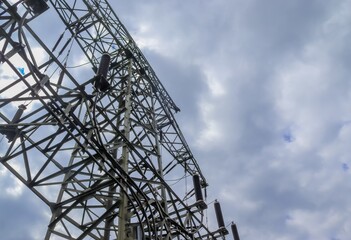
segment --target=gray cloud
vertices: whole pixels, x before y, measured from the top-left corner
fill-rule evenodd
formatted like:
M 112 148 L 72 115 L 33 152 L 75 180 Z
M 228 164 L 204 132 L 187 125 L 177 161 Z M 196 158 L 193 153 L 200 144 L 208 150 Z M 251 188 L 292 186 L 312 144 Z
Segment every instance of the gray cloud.
M 1 209 L 0 218 L 1 232 L 2 238 L 11 240 L 24 239 L 41 239 L 45 232 L 50 219 L 49 210 L 33 193 L 24 187 L 21 183 L 17 183 L 15 177 L 11 176 L 2 166 L 0 169 L 0 181 L 1 179 L 0 188 L 1 193 L 0 200 Z
M 196 9 L 191 4 L 188 10 L 168 13 L 151 4 L 139 23 L 157 26 L 140 34 L 149 38 L 156 38 L 159 45 L 145 45 L 158 53 L 188 62 L 196 62 L 207 78 L 202 80 L 207 84 L 209 91 L 204 91 L 201 97 L 203 122 L 205 127 L 194 134 L 203 138 L 195 147 L 198 158 L 209 178 L 214 196 L 220 193 L 227 216 L 238 221 L 244 239 L 260 239 L 262 235 L 269 239 L 342 239 L 348 236 L 348 218 L 343 211 L 349 208 L 347 200 L 349 172 L 342 169 L 342 164 L 349 163 L 349 157 L 336 152 L 334 144 L 347 147 L 347 141 L 338 139 L 341 132 L 348 132 L 348 126 L 341 127 L 341 122 L 349 119 L 348 107 L 349 91 L 347 60 L 348 56 L 348 29 L 345 25 L 349 17 L 342 9 L 347 8 L 341 0 L 332 6 L 328 3 L 296 1 L 287 3 L 279 1 L 259 2 L 221 2 L 216 5 L 209 3 Z M 283 138 L 287 128 L 295 141 L 288 142 Z M 164 29 L 164 21 L 172 27 Z M 189 17 L 188 12 L 199 13 Z M 158 18 L 151 17 L 157 11 Z M 187 87 L 195 89 L 190 82 Z M 174 36 L 183 40 L 174 41 Z M 188 52 L 188 58 L 182 59 Z

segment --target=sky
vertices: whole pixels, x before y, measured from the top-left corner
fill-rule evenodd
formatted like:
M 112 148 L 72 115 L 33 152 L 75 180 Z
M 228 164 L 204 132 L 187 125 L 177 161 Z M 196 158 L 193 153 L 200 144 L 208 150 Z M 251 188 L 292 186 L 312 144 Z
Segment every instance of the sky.
M 177 0 L 160 0 L 140 1 L 115 0 L 110 3 L 147 58 L 170 95 L 182 111 L 175 116 L 209 184 L 208 202 L 218 199 L 221 203 L 226 224 L 233 222 L 237 224 L 241 240 L 263 239 L 296 240 L 345 240 L 351 237 L 351 204 L 349 200 L 351 188 L 351 155 L 349 150 L 351 143 L 351 47 L 350 42 L 351 0 L 318 1 L 292 0 L 287 1 L 275 0 L 190 0 L 185 2 Z M 4 239 L 23 239 L 24 234 L 30 239 L 39 239 L 46 226 L 42 223 L 49 220 L 49 215 L 40 211 L 43 206 L 31 192 L 18 183 L 4 168 L 0 167 L 0 231 Z M 53 20 L 44 24 L 56 24 Z

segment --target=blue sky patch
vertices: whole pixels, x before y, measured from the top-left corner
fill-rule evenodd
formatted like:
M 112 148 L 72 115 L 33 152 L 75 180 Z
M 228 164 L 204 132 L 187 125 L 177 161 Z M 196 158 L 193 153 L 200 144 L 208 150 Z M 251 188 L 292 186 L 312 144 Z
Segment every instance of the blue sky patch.
M 22 74 L 20 75 L 25 75 L 25 69 L 20 67 L 17 67 L 17 70 Z
M 346 163 L 342 163 L 342 168 L 344 171 L 348 171 L 349 169 L 349 165 Z

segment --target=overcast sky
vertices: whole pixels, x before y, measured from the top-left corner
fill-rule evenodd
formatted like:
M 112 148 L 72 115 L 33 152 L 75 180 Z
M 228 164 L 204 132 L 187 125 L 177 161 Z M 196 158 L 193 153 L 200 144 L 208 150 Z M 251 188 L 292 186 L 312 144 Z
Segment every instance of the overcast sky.
M 208 203 L 217 198 L 221 202 L 226 224 L 236 221 L 241 240 L 273 239 L 286 240 L 345 240 L 351 237 L 351 205 L 350 201 L 351 181 L 351 43 L 351 0 L 322 0 L 193 0 L 188 1 L 170 0 L 151 0 L 147 1 L 111 0 L 112 6 L 146 56 L 162 82 L 181 110 L 176 118 L 209 183 Z M 23 239 L 24 234 L 39 240 L 49 216 L 38 210 L 44 206 L 31 193 L 15 183 L 7 171 L 0 166 L 0 233 L 8 239 Z

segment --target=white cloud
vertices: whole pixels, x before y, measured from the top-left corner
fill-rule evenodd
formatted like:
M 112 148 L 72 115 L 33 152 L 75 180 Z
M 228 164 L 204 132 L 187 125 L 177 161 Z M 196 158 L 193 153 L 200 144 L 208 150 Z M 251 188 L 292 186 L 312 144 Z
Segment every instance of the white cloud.
M 20 198 L 22 194 L 25 187 L 25 185 L 21 182 L 4 167 L 0 165 L 0 181 L 2 182 L 0 185 L 0 192 L 4 193 L 6 193 L 1 195 L 2 198 L 5 198 L 9 200 L 7 201 L 12 201 L 9 199 L 14 198 Z
M 296 231 L 308 237 L 308 239 L 331 239 L 336 238 L 343 239 L 348 237 L 347 233 L 351 232 L 344 228 L 345 226 L 350 224 L 350 222 L 345 222 L 345 216 L 340 215 L 339 211 L 335 211 L 334 209 L 324 209 L 324 211 L 316 210 L 315 211 L 311 210 L 301 209 L 292 211 L 289 215 L 290 217 L 286 222 L 287 225 Z
M 196 144 L 202 149 L 211 149 L 214 147 L 218 146 L 221 142 L 221 140 L 223 137 L 224 132 L 222 131 L 225 130 L 221 127 L 217 117 L 215 117 L 216 115 L 216 106 L 207 99 L 207 101 L 205 100 L 200 103 L 200 113 L 203 120 L 204 127 L 203 128 L 199 134 L 199 136 L 197 139 Z

